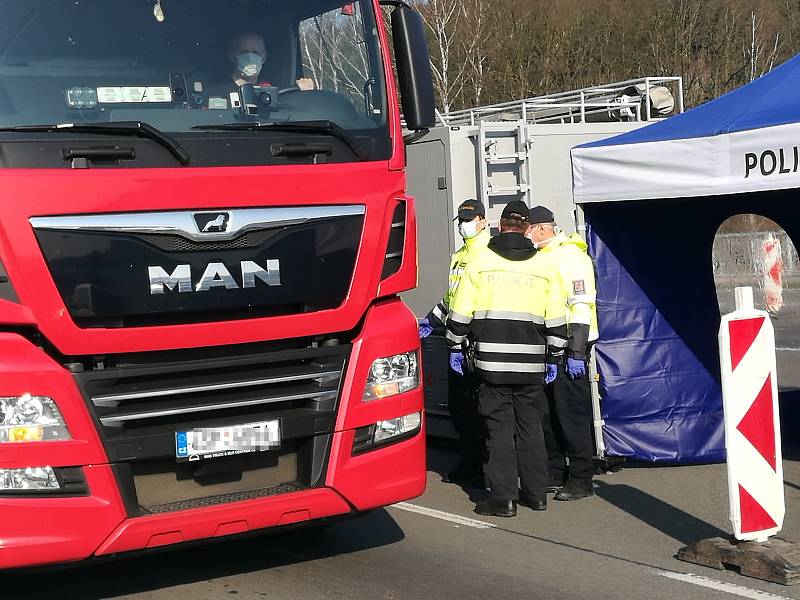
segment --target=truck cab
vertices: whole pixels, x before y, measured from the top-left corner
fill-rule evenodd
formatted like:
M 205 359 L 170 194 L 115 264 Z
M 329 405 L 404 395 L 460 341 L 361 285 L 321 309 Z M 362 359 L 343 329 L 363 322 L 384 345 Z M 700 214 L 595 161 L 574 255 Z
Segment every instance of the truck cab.
M 28 0 L 0 2 L 0 173 L 3 197 L 0 219 L 0 443 L 0 569 L 65 562 L 354 514 L 421 494 L 425 484 L 424 420 L 416 320 L 397 295 L 415 286 L 417 266 L 414 201 L 406 192 L 402 129 L 388 38 L 379 2 L 251 0 Z M 421 20 L 409 7 L 397 2 L 390 17 L 407 124 L 420 131 L 432 121 L 433 101 Z

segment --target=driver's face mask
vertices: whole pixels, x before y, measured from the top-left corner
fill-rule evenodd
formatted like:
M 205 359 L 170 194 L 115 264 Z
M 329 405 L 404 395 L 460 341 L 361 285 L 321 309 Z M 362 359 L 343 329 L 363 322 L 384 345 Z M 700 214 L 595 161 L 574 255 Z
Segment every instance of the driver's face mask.
M 237 68 L 241 74 L 247 77 L 251 77 L 257 75 L 260 71 L 263 64 L 263 59 L 259 54 L 252 52 L 237 54 L 236 59 Z

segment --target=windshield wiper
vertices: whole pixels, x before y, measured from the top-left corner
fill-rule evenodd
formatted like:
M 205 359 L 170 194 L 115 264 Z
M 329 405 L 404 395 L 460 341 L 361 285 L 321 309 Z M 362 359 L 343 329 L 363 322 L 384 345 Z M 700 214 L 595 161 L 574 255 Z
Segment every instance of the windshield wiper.
M 99 123 L 72 123 L 45 125 L 24 125 L 5 127 L 0 127 L 0 132 L 69 132 L 92 133 L 104 135 L 138 136 L 152 140 L 167 149 L 183 166 L 187 166 L 190 161 L 189 155 L 179 142 L 167 134 L 147 123 L 139 121 L 111 121 Z
M 195 125 L 191 129 L 214 130 L 275 131 L 321 133 L 330 135 L 340 140 L 349 147 L 359 160 L 363 161 L 367 160 L 367 156 L 359 147 L 355 139 L 351 136 L 339 125 L 329 120 L 319 120 L 317 121 L 260 122 L 239 122 L 219 124 Z

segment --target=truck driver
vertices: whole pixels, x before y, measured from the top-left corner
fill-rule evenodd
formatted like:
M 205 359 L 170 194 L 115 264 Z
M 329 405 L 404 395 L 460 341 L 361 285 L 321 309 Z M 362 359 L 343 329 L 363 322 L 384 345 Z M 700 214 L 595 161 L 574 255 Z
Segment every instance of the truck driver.
M 237 87 L 247 83 L 258 85 L 272 85 L 268 82 L 264 81 L 260 77 L 263 66 L 266 60 L 267 54 L 264 38 L 260 34 L 251 32 L 246 32 L 237 35 L 233 38 L 229 51 L 229 58 L 234 67 L 231 77 Z M 314 82 L 309 78 L 298 78 L 296 82 L 297 87 L 302 91 L 315 89 Z

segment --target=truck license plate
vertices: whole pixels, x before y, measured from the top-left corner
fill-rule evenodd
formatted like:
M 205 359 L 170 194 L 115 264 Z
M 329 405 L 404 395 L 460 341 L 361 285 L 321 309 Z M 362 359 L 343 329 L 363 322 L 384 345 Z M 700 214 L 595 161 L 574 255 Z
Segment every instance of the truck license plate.
M 280 427 L 278 419 L 263 422 L 212 428 L 200 428 L 187 431 L 180 431 L 175 433 L 176 451 L 176 458 L 178 462 L 183 462 L 277 449 L 280 445 Z

